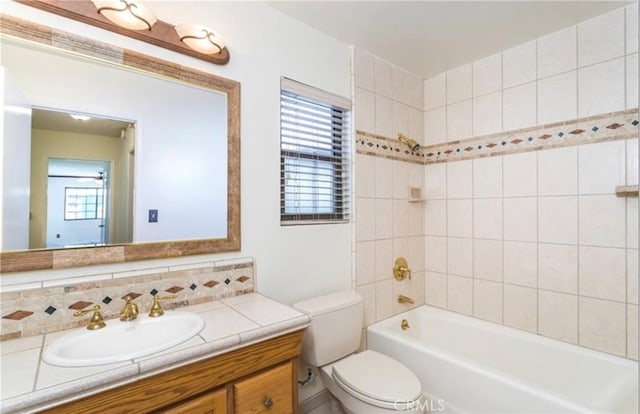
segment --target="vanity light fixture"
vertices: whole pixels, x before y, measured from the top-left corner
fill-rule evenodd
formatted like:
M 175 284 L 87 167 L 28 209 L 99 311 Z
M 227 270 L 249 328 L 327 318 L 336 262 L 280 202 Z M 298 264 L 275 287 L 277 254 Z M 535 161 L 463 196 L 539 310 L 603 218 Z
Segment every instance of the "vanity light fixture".
M 83 121 L 87 121 L 91 119 L 91 117 L 85 115 L 77 114 L 70 114 L 70 116 L 74 119 L 82 122 Z
M 196 24 L 184 24 L 174 27 L 181 41 L 194 50 L 209 55 L 214 55 L 222 52 L 226 45 L 223 37 L 218 33 L 205 26 Z
M 151 30 L 151 27 L 157 22 L 157 18 L 151 10 L 145 6 L 137 2 L 129 0 L 91 0 L 96 7 L 99 13 L 117 25 L 132 30 Z
M 411 139 L 407 137 L 403 134 L 402 133 L 398 133 L 397 138 L 399 141 L 404 143 L 409 147 L 412 152 L 416 152 L 420 150 L 420 144 L 419 144 L 413 139 Z

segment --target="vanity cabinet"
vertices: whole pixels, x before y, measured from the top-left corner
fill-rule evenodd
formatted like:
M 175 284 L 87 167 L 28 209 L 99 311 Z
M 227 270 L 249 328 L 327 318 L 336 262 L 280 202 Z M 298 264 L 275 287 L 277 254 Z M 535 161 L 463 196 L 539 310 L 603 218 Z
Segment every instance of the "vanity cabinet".
M 116 388 L 50 408 L 41 412 L 58 414 L 65 413 L 84 414 L 91 413 L 110 414 L 114 413 L 131 414 L 135 413 L 190 414 L 297 414 L 297 358 L 301 350 L 303 330 L 299 330 L 201 360 L 134 381 Z

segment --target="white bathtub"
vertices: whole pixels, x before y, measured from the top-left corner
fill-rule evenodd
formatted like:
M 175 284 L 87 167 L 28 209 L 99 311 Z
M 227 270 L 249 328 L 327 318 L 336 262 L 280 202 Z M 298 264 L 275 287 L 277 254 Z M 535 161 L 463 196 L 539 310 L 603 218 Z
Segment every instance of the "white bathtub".
M 458 412 L 495 413 L 546 413 L 589 412 L 608 413 L 629 412 L 638 413 L 638 362 L 595 351 L 429 306 L 422 306 L 406 313 L 381 321 L 367 328 L 367 346 L 402 362 L 415 372 L 421 381 L 432 411 Z M 408 320 L 410 328 L 404 332 L 400 327 L 402 318 Z

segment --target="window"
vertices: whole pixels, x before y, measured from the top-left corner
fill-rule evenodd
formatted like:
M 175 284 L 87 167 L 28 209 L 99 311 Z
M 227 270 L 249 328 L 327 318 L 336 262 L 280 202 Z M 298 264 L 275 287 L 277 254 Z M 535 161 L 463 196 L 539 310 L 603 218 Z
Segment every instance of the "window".
M 346 222 L 349 217 L 349 114 L 350 102 L 345 99 L 283 77 L 281 87 L 281 198 L 281 225 L 300 224 L 315 224 L 329 222 Z
M 94 220 L 103 218 L 103 188 L 65 187 L 65 203 L 64 220 Z

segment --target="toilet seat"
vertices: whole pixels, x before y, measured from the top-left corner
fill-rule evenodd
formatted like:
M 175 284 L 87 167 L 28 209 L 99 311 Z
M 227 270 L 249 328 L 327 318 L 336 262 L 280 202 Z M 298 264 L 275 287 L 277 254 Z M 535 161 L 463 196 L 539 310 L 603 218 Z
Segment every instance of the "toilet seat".
M 342 389 L 354 397 L 369 404 L 383 408 L 395 410 L 403 410 L 414 406 L 421 396 L 421 385 L 414 373 L 398 361 L 372 350 L 368 350 L 349 356 L 333 364 L 331 376 Z

